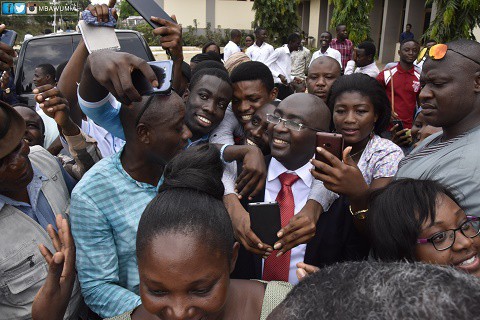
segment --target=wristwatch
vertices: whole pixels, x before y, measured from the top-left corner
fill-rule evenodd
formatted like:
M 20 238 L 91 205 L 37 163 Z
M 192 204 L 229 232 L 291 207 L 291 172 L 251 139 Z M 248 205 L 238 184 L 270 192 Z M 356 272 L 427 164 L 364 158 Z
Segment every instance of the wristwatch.
M 368 209 L 361 210 L 354 212 L 352 210 L 351 205 L 349 205 L 349 210 L 353 217 L 357 219 L 362 220 L 366 219 L 366 214 L 368 211 Z
M 4 91 L 6 94 L 10 94 L 11 90 L 8 86 Z

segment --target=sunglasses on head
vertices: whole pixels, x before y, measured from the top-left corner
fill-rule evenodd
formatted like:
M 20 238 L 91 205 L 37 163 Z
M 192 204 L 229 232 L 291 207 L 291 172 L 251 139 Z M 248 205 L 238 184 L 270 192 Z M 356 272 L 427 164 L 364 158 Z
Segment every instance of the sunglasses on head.
M 480 62 L 477 61 L 467 56 L 460 52 L 450 48 L 445 44 L 437 44 L 429 48 L 423 48 L 420 53 L 417 59 L 417 62 L 419 62 L 427 55 L 433 60 L 440 60 L 444 58 L 448 50 L 452 51 L 466 58 L 475 63 L 480 65 Z

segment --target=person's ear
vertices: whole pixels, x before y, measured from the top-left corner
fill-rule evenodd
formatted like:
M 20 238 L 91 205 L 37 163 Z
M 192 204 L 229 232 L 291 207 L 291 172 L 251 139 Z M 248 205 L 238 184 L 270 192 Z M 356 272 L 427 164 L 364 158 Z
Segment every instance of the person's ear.
M 474 92 L 476 93 L 480 93 L 480 71 L 477 71 L 475 74 L 475 85 Z
M 190 92 L 188 88 L 186 90 L 185 88 L 184 95 L 183 93 L 182 98 L 185 104 L 187 103 Z
M 236 263 L 238 256 L 240 245 L 238 242 L 236 242 L 233 244 L 232 257 L 230 264 L 230 273 L 232 273 L 234 271 Z
M 151 137 L 149 128 L 144 124 L 143 123 L 139 123 L 136 128 L 137 139 L 141 142 L 145 144 L 150 144 L 151 142 Z
M 278 93 L 278 89 L 279 88 L 275 87 L 271 90 L 270 95 L 270 99 L 271 101 L 275 101 L 277 97 Z

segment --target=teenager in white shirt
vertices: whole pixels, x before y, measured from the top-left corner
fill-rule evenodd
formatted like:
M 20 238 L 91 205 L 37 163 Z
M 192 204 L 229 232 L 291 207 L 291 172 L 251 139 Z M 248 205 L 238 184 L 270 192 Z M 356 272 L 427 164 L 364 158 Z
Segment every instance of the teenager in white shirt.
M 333 58 L 339 62 L 340 66 L 342 66 L 341 59 L 341 53 L 337 50 L 330 47 L 330 44 L 332 40 L 332 35 L 330 32 L 326 31 L 320 35 L 320 46 L 319 50 L 313 53 L 311 61 L 310 60 L 310 65 L 317 58 L 323 56 L 328 56 Z
M 240 47 L 239 47 L 242 35 L 240 31 L 237 29 L 233 29 L 230 34 L 231 39 L 228 43 L 224 48 L 224 61 L 227 61 L 229 57 L 233 54 L 241 51 Z
M 260 27 L 255 30 L 255 36 L 256 38 L 255 43 L 246 50 L 246 53 L 252 61 L 258 61 L 264 63 L 268 58 L 274 51 L 274 47 L 269 44 L 265 41 L 269 38 L 266 30 Z

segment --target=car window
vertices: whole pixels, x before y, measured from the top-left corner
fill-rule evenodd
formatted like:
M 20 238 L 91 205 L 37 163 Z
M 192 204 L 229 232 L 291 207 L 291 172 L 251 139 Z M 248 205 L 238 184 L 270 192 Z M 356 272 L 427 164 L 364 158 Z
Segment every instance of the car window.
M 33 86 L 33 76 L 35 67 L 41 64 L 48 63 L 53 65 L 56 69 L 61 64 L 65 62 L 70 58 L 77 46 L 81 38 L 81 34 L 73 34 L 64 36 L 48 37 L 35 39 L 30 41 L 26 44 L 23 64 L 18 64 L 20 75 L 20 81 L 16 81 L 17 85 L 20 82 L 19 94 L 24 94 L 31 93 Z M 126 52 L 134 54 L 147 61 L 151 60 L 148 52 L 144 45 L 142 40 L 138 34 L 130 32 L 118 32 L 117 36 L 119 40 L 122 52 Z

